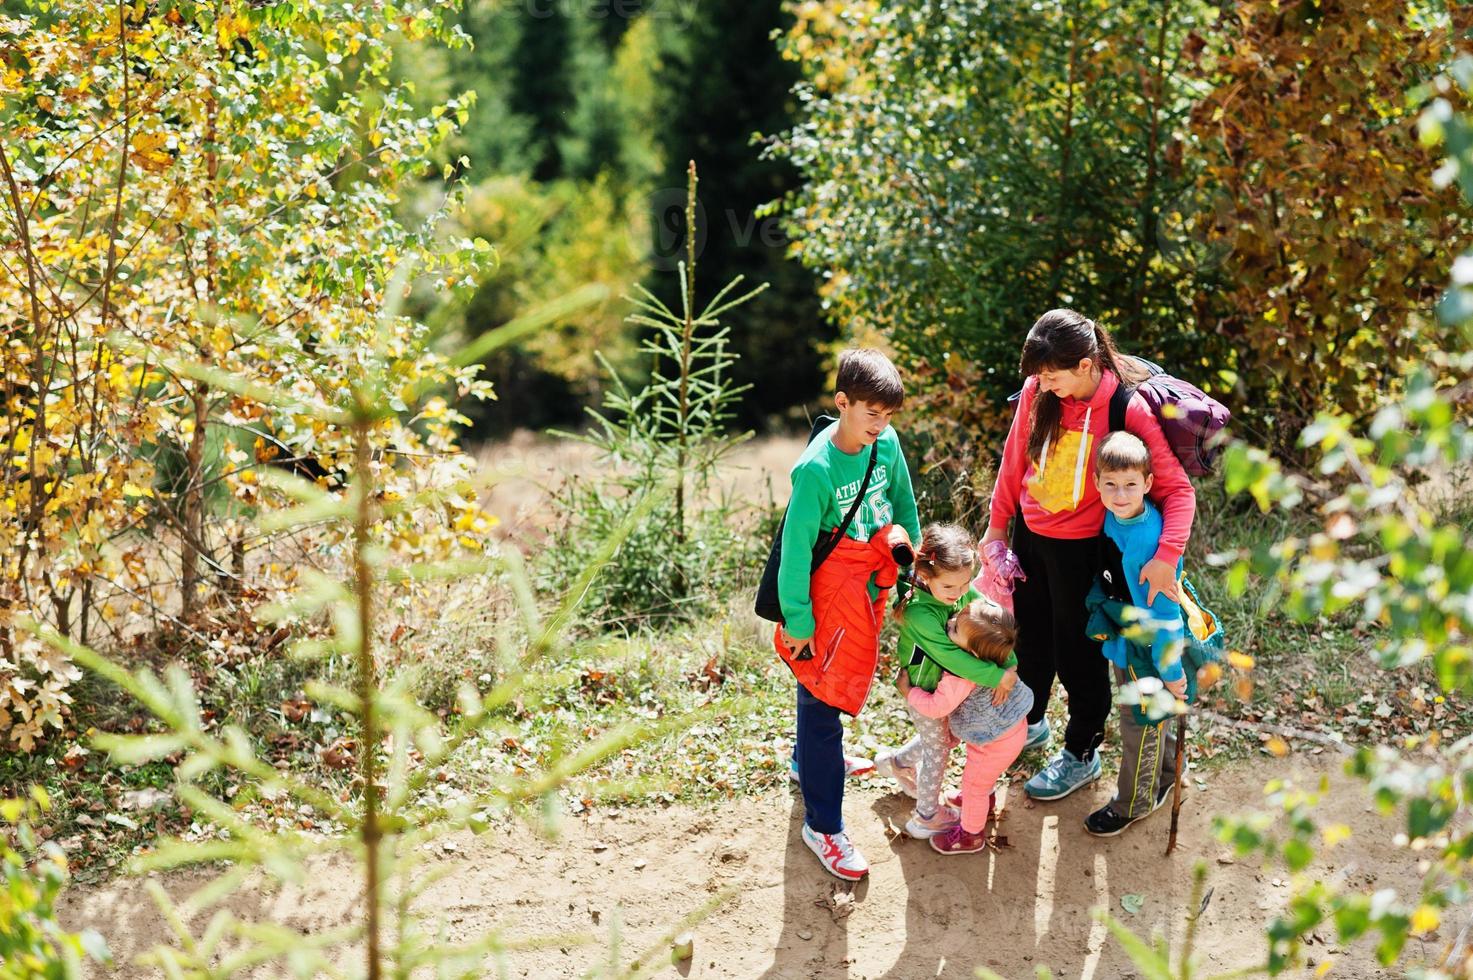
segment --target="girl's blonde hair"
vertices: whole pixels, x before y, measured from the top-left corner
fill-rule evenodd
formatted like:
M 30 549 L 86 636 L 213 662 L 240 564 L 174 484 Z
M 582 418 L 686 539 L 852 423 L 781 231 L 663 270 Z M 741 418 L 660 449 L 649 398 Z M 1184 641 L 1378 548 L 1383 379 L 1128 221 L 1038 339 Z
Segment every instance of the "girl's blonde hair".
M 982 598 L 973 601 L 956 615 L 956 631 L 961 647 L 978 658 L 1002 666 L 1015 646 L 1017 639 L 1017 626 L 1013 614 L 995 602 Z
M 976 544 L 970 532 L 958 525 L 946 523 L 932 523 L 923 530 L 920 544 L 915 553 L 914 572 L 926 579 L 938 572 L 950 572 L 974 568 L 976 559 Z

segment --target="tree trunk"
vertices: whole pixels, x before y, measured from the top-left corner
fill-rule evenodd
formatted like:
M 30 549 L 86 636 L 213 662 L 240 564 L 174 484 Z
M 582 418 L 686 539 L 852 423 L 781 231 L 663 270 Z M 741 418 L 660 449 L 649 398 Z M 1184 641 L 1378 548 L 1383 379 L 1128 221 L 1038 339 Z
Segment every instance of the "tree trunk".
M 186 476 L 182 502 L 182 521 L 185 532 L 182 543 L 182 604 L 181 619 L 192 626 L 196 620 L 199 606 L 200 566 L 200 547 L 204 542 L 204 495 L 203 462 L 207 420 L 208 386 L 198 383 L 192 396 L 194 428 L 186 453 Z

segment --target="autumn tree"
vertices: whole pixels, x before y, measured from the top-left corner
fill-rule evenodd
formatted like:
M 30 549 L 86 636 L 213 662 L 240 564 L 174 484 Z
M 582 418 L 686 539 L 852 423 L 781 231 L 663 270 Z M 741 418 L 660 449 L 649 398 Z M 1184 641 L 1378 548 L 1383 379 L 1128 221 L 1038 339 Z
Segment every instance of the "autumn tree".
M 1429 178 L 1435 159 L 1417 141 L 1415 88 L 1448 64 L 1454 54 L 1454 17 L 1473 25 L 1467 9 L 1455 4 L 1419 8 L 1394 0 L 1324 0 L 1292 3 L 1248 0 L 1227 6 L 1208 40 L 1194 38 L 1201 77 L 1213 86 L 1191 111 L 1189 156 L 1199 157 L 1197 237 L 1221 258 L 1226 285 L 1214 329 L 1225 338 L 1238 384 L 1237 403 L 1251 410 L 1255 437 L 1281 451 L 1292 448 L 1295 435 L 1319 411 L 1333 409 L 1363 423 L 1431 351 L 1444 347 L 1449 330 L 1431 316 L 1453 249 L 1466 242 L 1470 224 L 1451 191 L 1437 189 Z
M 1077 307 L 1118 333 L 1125 348 L 1165 360 L 1211 387 L 1193 288 L 1207 270 L 1162 254 L 1171 228 L 1163 223 L 1192 181 L 1177 139 L 1195 97 L 1183 69 L 1185 40 L 1211 15 L 1209 5 L 1193 2 L 1091 2 L 1056 4 L 922 3 L 798 4 L 797 22 L 783 42 L 784 55 L 804 65 L 800 123 L 782 138 L 779 152 L 797 165 L 805 182 L 786 204 L 801 261 L 823 274 L 826 313 L 850 332 L 877 331 L 890 341 L 945 428 L 945 443 L 966 463 L 970 439 L 1005 426 L 1012 413 L 1004 397 L 1017 389 L 1017 352 L 1032 320 L 1052 306 Z
M 138 612 L 194 633 L 212 597 L 292 587 L 290 568 L 247 582 L 246 553 L 272 540 L 269 520 L 252 529 L 231 515 L 259 517 L 291 501 L 262 490 L 257 469 L 270 462 L 307 463 L 330 484 L 348 436 L 308 416 L 252 399 L 250 383 L 308 393 L 341 388 L 358 370 L 358 352 L 373 341 L 397 353 L 393 408 L 421 407 L 408 425 L 388 416 L 371 434 L 378 463 L 413 483 L 465 477 L 454 457 L 454 415 L 439 391 L 486 391 L 472 374 L 408 342 L 426 329 L 408 316 L 380 317 L 395 268 L 414 264 L 441 291 L 471 282 L 482 250 L 469 241 L 437 239 L 434 219 L 403 221 L 396 210 L 403 189 L 424 173 L 467 109 L 467 100 L 453 99 L 421 116 L 390 72 L 397 39 L 457 41 L 443 2 L 403 4 L 367 17 L 357 4 L 172 3 L 159 6 L 38 2 L 1 21 L 0 115 L 9 136 L 0 150 L 0 321 L 6 325 L 0 463 L 0 729 L 24 749 L 61 718 L 71 666 L 14 641 L 11 625 L 23 613 L 80 638 Z

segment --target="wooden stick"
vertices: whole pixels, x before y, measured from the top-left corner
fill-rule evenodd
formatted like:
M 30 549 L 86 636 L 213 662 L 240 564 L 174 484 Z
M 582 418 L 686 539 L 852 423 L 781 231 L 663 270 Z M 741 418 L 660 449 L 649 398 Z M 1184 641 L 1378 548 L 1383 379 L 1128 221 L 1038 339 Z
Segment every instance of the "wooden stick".
M 1222 725 L 1248 731 L 1276 734 L 1286 739 L 1299 739 L 1330 747 L 1341 753 L 1348 754 L 1354 752 L 1353 747 L 1342 740 L 1320 732 L 1311 731 L 1291 726 L 1273 724 L 1265 722 L 1252 722 L 1232 718 L 1210 710 L 1198 709 L 1198 714 L 1203 718 Z
M 1176 758 L 1175 776 L 1173 794 L 1172 812 L 1168 844 L 1165 852 L 1168 856 L 1173 853 L 1177 843 L 1179 815 L 1184 774 L 1185 743 L 1186 739 L 1186 715 L 1184 711 L 1177 719 Z

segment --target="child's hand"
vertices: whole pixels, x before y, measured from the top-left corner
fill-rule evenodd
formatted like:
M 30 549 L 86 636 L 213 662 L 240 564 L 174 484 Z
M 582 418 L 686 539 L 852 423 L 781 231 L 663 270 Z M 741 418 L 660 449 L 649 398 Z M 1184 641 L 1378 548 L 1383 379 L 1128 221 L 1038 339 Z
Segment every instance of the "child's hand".
M 908 670 L 902 666 L 896 678 L 896 687 L 902 697 L 907 697 L 912 685 L 909 678 Z
M 794 660 L 806 660 L 812 657 L 812 650 L 811 639 L 797 640 L 790 635 L 784 626 L 780 626 L 779 640 L 791 652 Z
M 992 697 L 992 705 L 997 706 L 1003 704 L 1007 699 L 1018 678 L 1016 668 L 1009 668 L 1004 674 L 997 686 Z
M 1175 681 L 1167 682 L 1163 681 L 1163 686 L 1175 696 L 1179 700 L 1186 700 L 1187 683 L 1186 678 L 1183 677 Z

